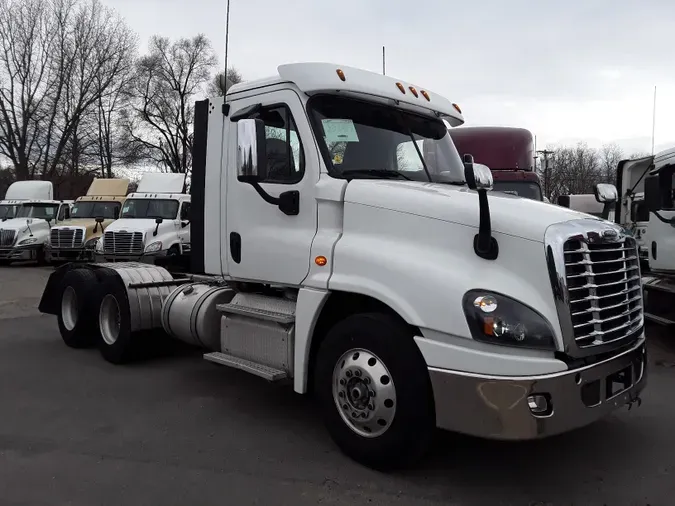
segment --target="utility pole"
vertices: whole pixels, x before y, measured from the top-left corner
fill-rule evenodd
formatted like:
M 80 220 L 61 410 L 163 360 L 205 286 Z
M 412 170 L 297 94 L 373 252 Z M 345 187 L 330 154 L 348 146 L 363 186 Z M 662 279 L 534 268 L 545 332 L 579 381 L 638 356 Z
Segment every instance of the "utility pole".
M 383 46 L 382 49 L 382 71 L 383 75 L 386 75 L 385 70 L 385 46 Z
M 549 156 L 554 154 L 554 151 L 545 149 L 541 150 L 535 152 L 544 156 L 544 194 L 550 199 L 550 188 L 549 180 L 550 176 L 549 171 Z

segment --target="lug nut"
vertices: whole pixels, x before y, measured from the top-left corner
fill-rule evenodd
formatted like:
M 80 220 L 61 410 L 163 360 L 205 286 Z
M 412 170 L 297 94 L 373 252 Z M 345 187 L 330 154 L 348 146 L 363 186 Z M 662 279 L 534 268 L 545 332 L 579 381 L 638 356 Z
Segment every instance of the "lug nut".
M 357 417 L 357 413 L 356 412 L 352 412 L 352 417 L 355 418 Z
M 374 406 L 373 404 L 369 404 L 368 407 L 368 409 L 372 411 L 373 409 L 374 411 Z
M 371 390 L 369 390 L 369 395 L 372 399 L 373 398 L 376 396 L 375 391 Z
M 341 380 L 339 381 L 340 385 L 344 386 L 346 383 L 347 382 L 343 379 L 339 379 Z
M 343 391 L 340 391 L 338 395 L 339 395 L 340 398 L 344 398 L 345 395 Z
M 362 374 L 360 370 L 356 370 L 354 374 L 355 374 L 356 377 L 361 377 L 361 373 Z
M 345 373 L 348 378 L 351 378 L 352 376 L 352 372 L 350 371 L 348 371 Z
M 365 377 L 364 380 L 365 384 L 369 385 L 371 383 L 371 379 L 369 377 Z

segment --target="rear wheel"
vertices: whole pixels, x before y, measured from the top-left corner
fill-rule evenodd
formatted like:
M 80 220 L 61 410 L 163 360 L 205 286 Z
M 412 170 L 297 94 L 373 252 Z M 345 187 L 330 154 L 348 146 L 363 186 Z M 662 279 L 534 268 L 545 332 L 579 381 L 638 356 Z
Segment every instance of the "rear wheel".
M 87 269 L 74 269 L 65 274 L 61 284 L 61 303 L 58 315 L 58 325 L 62 338 L 66 345 L 73 348 L 82 348 L 92 345 L 98 336 L 96 328 L 96 320 L 92 310 L 96 307 L 92 302 L 96 295 L 97 279 L 94 273 Z
M 426 364 L 407 327 L 396 319 L 385 314 L 373 313 L 353 315 L 335 325 L 322 342 L 316 358 L 315 390 L 325 423 L 333 439 L 343 452 L 355 460 L 375 469 L 390 469 L 409 465 L 422 456 L 430 443 L 435 427 L 435 418 L 432 392 Z
M 135 351 L 132 337 L 129 304 L 126 289 L 116 276 L 109 276 L 102 282 L 102 296 L 97 315 L 101 338 L 99 342 L 99 349 L 106 361 L 116 364 L 125 363 L 132 359 Z

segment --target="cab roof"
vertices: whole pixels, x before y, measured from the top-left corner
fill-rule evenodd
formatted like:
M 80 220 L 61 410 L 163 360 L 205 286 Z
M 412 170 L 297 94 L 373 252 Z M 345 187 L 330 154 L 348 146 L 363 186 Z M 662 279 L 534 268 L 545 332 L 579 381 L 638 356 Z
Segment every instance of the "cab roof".
M 434 111 L 439 117 L 444 119 L 452 126 L 462 125 L 464 121 L 460 108 L 449 100 L 417 84 L 377 73 L 343 65 L 320 62 L 281 64 L 277 69 L 278 75 L 270 78 L 240 83 L 233 86 L 227 92 L 228 97 L 247 91 L 266 86 L 283 83 L 292 83 L 308 96 L 320 93 L 333 93 L 340 92 L 388 99 L 417 108 Z

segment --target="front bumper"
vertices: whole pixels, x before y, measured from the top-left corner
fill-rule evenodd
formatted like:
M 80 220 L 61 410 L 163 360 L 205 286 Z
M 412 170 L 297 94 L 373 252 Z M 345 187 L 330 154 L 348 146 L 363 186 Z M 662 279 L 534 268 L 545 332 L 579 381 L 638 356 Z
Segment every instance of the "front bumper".
M 6 247 L 0 248 L 0 260 L 18 261 L 25 260 L 35 260 L 40 249 L 43 248 L 43 244 L 30 244 L 32 245 L 20 246 L 16 246 L 8 248 Z
M 150 253 L 145 253 L 138 255 L 118 255 L 110 253 L 96 252 L 96 258 L 97 262 L 137 262 L 154 264 L 157 258 L 166 257 L 168 253 L 168 249 Z
M 85 249 L 84 247 L 76 248 L 58 248 L 46 247 L 46 253 L 49 258 L 54 261 L 75 261 L 79 260 L 88 261 L 92 261 L 95 257 L 94 250 L 90 249 Z
M 429 371 L 436 407 L 436 425 L 440 428 L 471 435 L 494 439 L 523 440 L 540 438 L 569 431 L 589 424 L 607 415 L 613 411 L 635 400 L 647 384 L 647 362 L 645 340 L 642 335 L 638 342 L 628 350 L 592 365 L 549 375 L 522 377 L 506 377 L 478 375 L 429 367 Z M 538 394 L 548 400 L 549 411 L 536 416 L 529 407 L 528 397 Z

